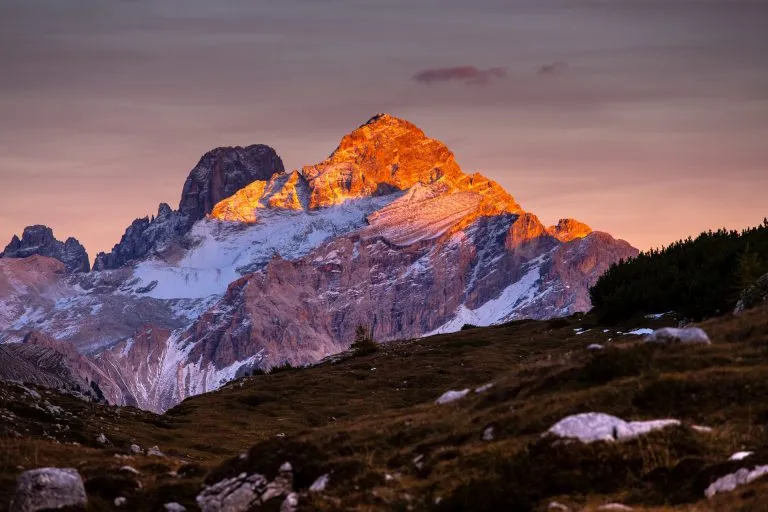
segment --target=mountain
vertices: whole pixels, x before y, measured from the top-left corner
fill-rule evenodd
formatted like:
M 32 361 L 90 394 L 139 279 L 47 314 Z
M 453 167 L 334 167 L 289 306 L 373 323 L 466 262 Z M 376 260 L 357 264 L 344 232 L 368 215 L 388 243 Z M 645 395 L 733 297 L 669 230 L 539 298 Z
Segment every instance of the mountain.
M 71 237 L 64 242 L 57 240 L 54 236 L 52 229 L 43 225 L 34 225 L 24 228 L 21 240 L 15 234 L 1 254 L 0 258 L 24 258 L 34 255 L 40 255 L 54 258 L 64 263 L 65 269 L 68 273 L 87 272 L 91 269 L 88 255 L 85 249 L 75 238 Z
M 135 221 L 111 254 L 100 257 L 91 274 L 59 275 L 49 268 L 43 279 L 46 286 L 8 292 L 25 298 L 0 327 L 6 341 L 21 340 L 31 328 L 72 343 L 120 387 L 121 401 L 152 410 L 164 410 L 189 396 L 215 389 L 238 375 L 283 364 L 304 365 L 348 348 L 359 325 L 367 326 L 376 340 L 385 341 L 459 330 L 464 324 L 489 325 L 526 317 L 543 319 L 590 309 L 589 288 L 612 263 L 638 254 L 630 245 L 569 218 L 548 229 L 497 184 L 479 174 L 464 174 L 450 150 L 409 122 L 381 113 L 344 137 L 334 152 L 323 162 L 286 173 L 279 158 L 269 147 L 221 148 L 205 155 L 186 181 L 178 211 L 162 204 L 155 218 Z M 27 280 L 21 267 L 14 282 Z

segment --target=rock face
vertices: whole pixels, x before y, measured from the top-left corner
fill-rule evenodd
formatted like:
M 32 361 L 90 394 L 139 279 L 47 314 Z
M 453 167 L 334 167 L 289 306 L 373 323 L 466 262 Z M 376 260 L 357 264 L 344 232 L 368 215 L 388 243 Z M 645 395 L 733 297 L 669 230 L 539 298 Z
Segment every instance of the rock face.
M 178 211 L 187 218 L 188 226 L 205 217 L 219 201 L 232 195 L 255 180 L 269 180 L 273 174 L 284 172 L 284 167 L 282 161 L 273 148 L 265 145 L 253 145 L 245 147 L 221 147 L 206 153 L 190 173 L 184 185 Z
M 33 225 L 25 228 L 20 240 L 15 234 L 10 242 L 0 254 L 0 258 L 26 258 L 33 255 L 38 255 L 51 257 L 63 262 L 67 273 L 87 272 L 91 269 L 88 255 L 84 247 L 74 238 L 70 237 L 64 242 L 57 240 L 54 236 L 52 229 L 43 225 Z
M 93 361 L 77 352 L 74 346 L 68 343 L 57 341 L 41 333 L 33 331 L 26 336 L 22 344 L 0 344 L 0 379 L 27 382 L 47 387 L 74 392 L 96 401 L 113 403 L 123 403 L 122 393 L 116 383 L 109 378 Z
M 87 503 L 87 498 L 82 480 L 77 470 L 68 468 L 42 468 L 23 472 L 18 479 L 15 494 L 10 506 L 10 512 L 33 512 L 58 509 L 85 510 Z
M 563 242 L 568 242 L 575 239 L 584 237 L 588 235 L 592 232 L 591 228 L 585 224 L 573 219 L 568 218 L 564 219 L 560 219 L 557 225 L 551 226 L 547 228 L 547 232 L 554 237 Z
M 184 184 L 178 211 L 172 210 L 168 204 L 160 203 L 156 217 L 136 219 L 126 230 L 120 242 L 114 246 L 110 253 L 98 253 L 94 265 L 94 270 L 117 269 L 144 258 L 159 255 L 168 250 L 186 234 L 196 222 L 210 213 L 218 202 L 234 194 L 253 182 L 263 183 L 275 174 L 282 174 L 284 170 L 282 161 L 273 149 L 264 145 L 252 145 L 245 147 L 221 147 L 207 152 L 190 172 Z
M 93 267 L 95 271 L 120 268 L 131 262 L 147 256 L 155 252 L 161 252 L 167 248 L 171 242 L 176 240 L 188 231 L 187 217 L 172 209 L 166 203 L 160 203 L 156 217 L 137 219 L 127 228 L 119 243 L 115 245 L 110 253 L 101 253 L 97 254 Z

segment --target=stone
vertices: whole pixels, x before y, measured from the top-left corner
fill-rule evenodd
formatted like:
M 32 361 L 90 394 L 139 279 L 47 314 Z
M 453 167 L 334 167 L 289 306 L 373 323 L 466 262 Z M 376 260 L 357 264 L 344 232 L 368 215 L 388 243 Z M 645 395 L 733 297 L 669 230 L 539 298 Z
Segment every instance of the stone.
M 54 236 L 52 229 L 43 225 L 33 225 L 25 228 L 20 240 L 15 234 L 10 242 L 0 254 L 0 258 L 25 258 L 35 255 L 51 257 L 60 261 L 64 264 L 67 273 L 81 273 L 90 271 L 90 263 L 88 255 L 84 247 L 74 238 L 70 237 L 64 242 L 57 240 Z
M 23 472 L 18 478 L 15 493 L 10 506 L 10 512 L 33 512 L 67 507 L 85 509 L 87 502 L 87 498 L 82 480 L 77 470 L 70 468 L 41 468 Z
M 590 443 L 598 441 L 621 441 L 635 438 L 653 431 L 681 424 L 679 420 L 669 419 L 646 421 L 627 422 L 619 418 L 603 413 L 590 412 L 568 416 L 557 423 L 549 429 L 548 433 L 557 437 L 569 439 L 576 439 L 584 443 Z
M 464 397 L 469 393 L 469 388 L 461 390 L 451 390 L 447 391 L 440 396 L 435 402 L 437 404 L 446 404 L 460 399 Z
M 113 502 L 115 507 L 119 508 L 124 507 L 127 503 L 127 498 L 123 497 L 116 497 Z
M 241 473 L 239 476 L 221 481 L 204 489 L 196 498 L 197 503 L 203 512 L 220 512 L 225 510 L 232 512 L 244 512 L 262 503 L 261 496 L 266 491 L 269 481 L 262 475 Z
M 168 512 L 186 512 L 186 507 L 178 503 L 174 502 L 172 502 L 164 504 L 164 509 Z
M 153 446 L 147 450 L 147 456 L 165 457 L 165 454 L 161 451 L 160 450 L 158 446 Z
M 733 454 L 729 457 L 729 460 L 734 461 L 739 461 L 751 456 L 754 453 L 751 451 L 740 451 Z
M 632 511 L 634 508 L 618 503 L 610 503 L 599 506 L 597 509 L 599 511 L 612 511 L 625 512 Z
M 309 490 L 311 492 L 320 492 L 324 491 L 327 487 L 330 481 L 330 474 L 324 474 L 317 478 L 310 487 Z
M 473 391 L 476 393 L 483 393 L 491 389 L 494 385 L 493 383 L 488 383 L 478 387 Z
M 760 478 L 768 473 L 768 465 L 760 465 L 753 468 L 754 469 L 743 468 L 733 473 L 720 477 L 708 486 L 704 493 L 707 498 L 712 499 L 717 493 L 729 492 L 735 490 L 738 486 L 746 485 Z
M 130 452 L 133 454 L 140 455 L 144 453 L 143 449 L 138 445 L 136 444 L 131 444 L 130 448 Z
M 642 341 L 649 343 L 672 344 L 704 344 L 708 345 L 712 343 L 703 329 L 695 327 L 678 328 L 666 327 L 655 330 Z
M 601 351 L 604 349 L 604 345 L 594 343 L 587 346 L 587 350 L 593 352 Z
M 298 509 L 299 501 L 299 497 L 298 493 L 290 492 L 286 497 L 281 505 L 280 512 L 294 512 Z
M 108 440 L 104 433 L 100 433 L 97 437 L 97 439 L 96 439 L 99 444 L 108 444 Z
M 547 510 L 563 512 L 570 512 L 571 509 L 567 506 L 561 503 L 554 501 L 553 501 L 548 504 L 547 509 Z
M 493 426 L 488 426 L 483 430 L 482 439 L 484 441 L 490 441 L 494 440 L 495 436 L 495 430 Z

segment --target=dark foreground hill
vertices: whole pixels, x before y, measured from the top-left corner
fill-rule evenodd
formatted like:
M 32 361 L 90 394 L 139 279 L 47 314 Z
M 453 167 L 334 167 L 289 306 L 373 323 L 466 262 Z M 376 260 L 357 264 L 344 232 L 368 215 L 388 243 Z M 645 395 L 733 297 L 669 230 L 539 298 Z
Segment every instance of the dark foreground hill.
M 678 323 L 672 314 L 612 327 L 599 326 L 591 315 L 546 321 L 524 321 L 387 345 L 366 355 L 344 354 L 307 369 L 282 368 L 236 381 L 215 392 L 193 397 L 161 416 L 133 409 L 104 406 L 48 390 L 8 383 L 0 385 L 0 503 L 9 503 L 17 475 L 25 469 L 47 466 L 75 467 L 84 478 L 91 510 L 112 510 L 115 497 L 127 498 L 123 510 L 163 510 L 164 503 L 177 502 L 192 510 L 203 485 L 243 473 L 261 472 L 271 479 L 285 460 L 292 463 L 303 510 L 545 510 L 553 500 L 580 511 L 615 502 L 643 510 L 767 510 L 768 477 L 707 500 L 703 493 L 712 480 L 738 469 L 768 463 L 768 310 L 763 308 L 702 323 L 714 343 L 708 346 L 649 346 L 638 336 L 616 332 Z M 677 418 L 683 424 L 624 442 L 564 443 L 541 435 L 568 414 L 599 411 L 630 420 Z M 440 406 L 434 402 L 447 390 L 471 389 L 466 397 Z M 305 492 L 323 474 L 331 475 L 325 491 Z M 131 454 L 132 443 L 144 450 L 157 445 L 163 456 Z M 732 453 L 744 450 L 756 452 L 743 461 L 728 461 Z M 605 350 L 586 350 L 593 342 L 605 345 Z M 473 389 L 493 383 L 481 393 Z M 269 503 L 278 510 L 281 499 Z

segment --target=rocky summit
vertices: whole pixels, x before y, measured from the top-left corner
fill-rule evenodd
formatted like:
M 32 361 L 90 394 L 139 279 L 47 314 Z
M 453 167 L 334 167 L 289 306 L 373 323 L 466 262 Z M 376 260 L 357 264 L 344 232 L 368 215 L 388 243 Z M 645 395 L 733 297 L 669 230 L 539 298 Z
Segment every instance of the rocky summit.
M 90 262 L 85 248 L 74 238 L 70 237 L 64 242 L 57 240 L 54 236 L 52 229 L 43 225 L 33 225 L 25 228 L 20 240 L 15 234 L 1 254 L 0 258 L 24 258 L 34 255 L 40 255 L 54 258 L 64 263 L 67 273 L 86 272 L 90 271 Z
M 522 318 L 547 319 L 590 309 L 589 288 L 612 263 L 638 254 L 629 244 L 568 218 L 548 228 L 498 184 L 480 174 L 464 173 L 450 149 L 409 122 L 381 113 L 343 137 L 337 148 L 322 162 L 286 172 L 276 152 L 266 145 L 217 149 L 205 154 L 186 180 L 178 211 L 162 204 L 155 217 L 136 220 L 110 254 L 99 254 L 91 274 L 61 275 L 50 262 L 2 267 L 0 286 L 7 312 L 0 311 L 0 339 L 24 343 L 31 330 L 77 348 L 100 370 L 81 375 L 117 402 L 161 412 L 189 396 L 213 390 L 241 375 L 286 364 L 309 365 L 349 348 L 358 326 L 365 326 L 373 337 L 384 342 L 455 331 L 467 325 L 494 325 Z

